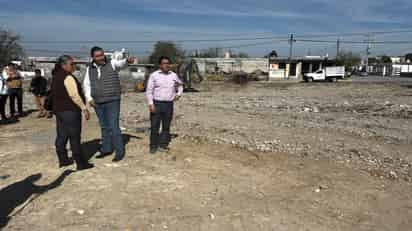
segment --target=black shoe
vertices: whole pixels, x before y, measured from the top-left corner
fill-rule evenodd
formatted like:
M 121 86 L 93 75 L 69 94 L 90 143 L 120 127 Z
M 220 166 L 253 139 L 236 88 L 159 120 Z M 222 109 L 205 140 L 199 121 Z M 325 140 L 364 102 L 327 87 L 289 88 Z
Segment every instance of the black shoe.
M 112 155 L 112 152 L 110 152 L 104 153 L 102 152 L 94 158 L 98 159 L 102 159 L 108 156 Z
M 150 154 L 156 154 L 156 153 L 158 149 L 156 148 L 150 148 Z
M 90 169 L 94 167 L 94 165 L 90 163 L 86 163 L 84 164 L 78 165 L 77 167 L 77 171 L 80 171 Z
M 111 161 L 114 162 L 118 162 L 124 159 L 124 156 L 120 157 L 116 157 Z
M 63 161 L 59 163 L 59 168 L 61 168 L 69 166 L 73 164 L 75 162 L 71 159 L 69 159 L 64 161 Z

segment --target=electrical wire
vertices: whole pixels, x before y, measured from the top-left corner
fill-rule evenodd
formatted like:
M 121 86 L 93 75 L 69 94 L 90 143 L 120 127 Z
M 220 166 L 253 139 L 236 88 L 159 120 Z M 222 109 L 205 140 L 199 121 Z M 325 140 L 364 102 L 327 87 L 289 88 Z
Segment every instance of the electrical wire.
M 32 44 L 40 44 L 44 43 L 49 44 L 77 44 L 81 43 L 86 44 L 94 43 L 107 44 L 136 44 L 140 43 L 145 44 L 158 42 L 160 40 L 70 40 L 54 40 L 26 40 L 21 43 Z M 407 29 L 403 30 L 383 31 L 356 32 L 348 33 L 340 33 L 318 34 L 310 34 L 294 35 L 295 38 L 299 38 L 330 37 L 336 37 L 359 36 L 375 35 L 384 34 L 393 34 L 412 33 L 412 29 Z M 219 38 L 209 39 L 185 39 L 181 40 L 165 39 L 165 41 L 169 41 L 179 43 L 205 42 L 222 42 L 245 41 L 261 40 L 276 39 L 288 39 L 290 35 L 286 36 L 282 36 L 278 35 L 279 36 L 242 37 Z
M 412 41 L 351 41 L 339 40 L 339 43 L 344 44 L 412 44 Z M 294 41 L 298 42 L 302 42 L 319 43 L 332 43 L 336 44 L 337 42 L 338 41 L 322 40 L 317 40 L 301 39 L 297 39 Z

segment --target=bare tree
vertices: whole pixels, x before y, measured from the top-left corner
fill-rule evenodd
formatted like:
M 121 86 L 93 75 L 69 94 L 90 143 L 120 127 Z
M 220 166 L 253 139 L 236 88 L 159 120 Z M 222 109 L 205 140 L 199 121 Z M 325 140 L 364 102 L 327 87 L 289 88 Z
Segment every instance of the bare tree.
M 249 54 L 245 52 L 241 52 L 237 53 L 233 53 L 232 52 L 231 57 L 236 58 L 249 58 Z
M 361 59 L 360 55 L 349 51 L 341 51 L 338 56 L 337 59 L 337 64 L 345 66 L 348 70 L 355 66 L 359 65 L 361 61 Z
M 185 56 L 185 52 L 176 45 L 175 43 L 167 41 L 158 41 L 154 46 L 154 50 L 149 58 L 150 62 L 156 65 L 158 65 L 158 59 L 162 56 L 167 56 L 171 59 L 172 63 L 178 63 L 182 60 L 183 60 Z
M 405 55 L 405 60 L 407 61 L 409 61 L 407 60 L 412 61 L 412 53 L 409 53 Z
M 381 60 L 381 63 L 387 64 L 391 64 L 392 62 L 391 57 L 386 55 L 384 55 L 382 56 L 380 62 Z
M 0 29 L 0 67 L 2 67 L 14 59 L 16 59 L 23 56 L 24 54 L 22 46 L 20 44 L 20 36 L 8 30 Z
M 215 58 L 219 57 L 221 50 L 220 48 L 216 47 L 209 47 L 211 48 L 203 49 L 200 51 L 196 52 L 196 53 L 195 57 L 202 58 Z

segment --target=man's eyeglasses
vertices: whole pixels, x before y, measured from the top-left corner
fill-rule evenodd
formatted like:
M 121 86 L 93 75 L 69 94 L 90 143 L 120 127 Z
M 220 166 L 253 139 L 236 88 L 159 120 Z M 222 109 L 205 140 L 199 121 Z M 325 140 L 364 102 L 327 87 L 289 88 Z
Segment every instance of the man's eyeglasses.
M 171 64 L 168 62 L 163 62 L 160 64 L 165 65 Z

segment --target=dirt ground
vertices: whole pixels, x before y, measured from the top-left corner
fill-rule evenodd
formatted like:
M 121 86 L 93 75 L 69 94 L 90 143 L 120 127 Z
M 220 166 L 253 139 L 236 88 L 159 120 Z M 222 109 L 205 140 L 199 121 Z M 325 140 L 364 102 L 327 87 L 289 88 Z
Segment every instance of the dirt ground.
M 34 112 L 16 124 L 0 125 L 0 225 L 5 230 L 29 230 L 38 231 L 61 230 L 120 230 L 124 231 L 151 230 L 326 230 L 412 230 L 411 140 L 412 128 L 410 121 L 412 117 L 411 88 L 395 84 L 345 83 L 334 84 L 314 84 L 288 83 L 250 84 L 244 87 L 228 84 L 206 83 L 199 87 L 200 92 L 187 94 L 176 104 L 173 131 L 176 135 L 169 153 L 160 153 L 153 156 L 148 153 L 148 116 L 143 94 L 127 93 L 122 101 L 122 125 L 125 135 L 127 158 L 118 164 L 111 163 L 111 156 L 101 160 L 90 157 L 96 168 L 87 171 L 71 172 L 72 167 L 58 170 L 53 144 L 55 133 L 54 120 L 36 119 Z M 100 133 L 95 115 L 92 120 L 84 123 L 84 151 L 91 157 L 97 152 Z M 26 111 L 33 108 L 27 99 Z

